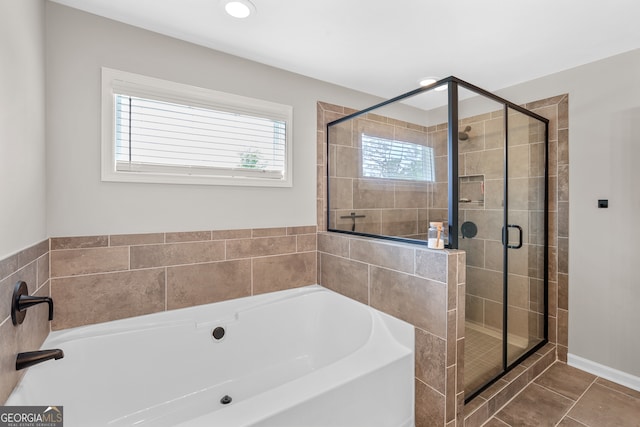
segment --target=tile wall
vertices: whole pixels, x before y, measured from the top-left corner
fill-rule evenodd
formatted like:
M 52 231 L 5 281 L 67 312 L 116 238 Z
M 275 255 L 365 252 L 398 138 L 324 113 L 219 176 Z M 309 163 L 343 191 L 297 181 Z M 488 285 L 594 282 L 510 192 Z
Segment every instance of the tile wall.
M 49 241 L 45 240 L 0 261 L 0 405 L 4 402 L 25 371 L 15 371 L 16 355 L 21 352 L 38 350 L 51 329 L 48 320 L 48 306 L 44 304 L 34 306 L 29 309 L 22 324 L 14 326 L 11 319 L 11 301 L 16 282 L 23 281 L 27 283 L 30 295 L 45 296 L 50 295 L 49 280 Z M 57 305 L 53 309 L 57 313 Z
M 168 233 L 89 236 L 51 239 L 51 296 L 57 304 L 57 314 L 51 326 L 55 330 L 247 296 L 316 283 L 316 226 Z
M 412 324 L 415 328 L 415 402 L 416 426 L 454 426 L 464 397 L 462 379 L 462 365 L 459 361 L 464 347 L 464 283 L 464 253 L 460 251 L 438 251 L 419 246 L 376 239 L 361 238 L 339 233 L 318 233 L 318 262 L 319 284 Z
M 557 356 L 560 361 L 567 362 L 568 336 L 568 264 L 569 210 L 569 154 L 568 95 L 565 94 L 525 104 L 523 107 L 550 120 L 549 129 L 549 262 L 548 270 L 549 282 L 549 342 L 557 344 Z

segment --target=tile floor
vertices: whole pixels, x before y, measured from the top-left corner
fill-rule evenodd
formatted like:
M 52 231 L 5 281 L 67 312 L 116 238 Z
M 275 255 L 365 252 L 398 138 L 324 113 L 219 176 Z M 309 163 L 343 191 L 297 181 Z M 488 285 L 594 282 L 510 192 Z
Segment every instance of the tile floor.
M 640 427 L 640 392 L 625 387 L 569 366 L 561 362 L 556 362 L 517 395 L 494 416 L 482 425 L 486 427 L 526 427 L 530 426 L 541 427 L 548 426 L 571 427 Z
M 464 378 L 465 382 L 464 389 L 467 391 L 473 392 L 499 373 L 502 367 L 502 340 L 490 336 L 479 331 L 478 329 L 467 326 L 465 330 L 465 344 L 464 353 L 465 367 Z
M 495 337 L 495 331 L 493 334 L 489 331 L 479 326 L 466 322 L 465 335 L 465 345 L 464 352 L 465 368 L 464 377 L 466 390 L 472 393 L 493 378 L 495 378 L 502 370 L 502 339 Z M 526 348 L 514 345 L 509 343 L 507 348 L 509 361 L 515 359 L 526 352 Z

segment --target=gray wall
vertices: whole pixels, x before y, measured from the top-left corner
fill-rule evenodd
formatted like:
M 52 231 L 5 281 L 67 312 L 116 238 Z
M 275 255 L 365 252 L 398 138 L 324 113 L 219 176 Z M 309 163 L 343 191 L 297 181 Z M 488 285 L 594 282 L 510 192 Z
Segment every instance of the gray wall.
M 640 365 L 638 361 L 640 346 L 637 327 L 640 322 L 640 280 L 635 269 L 640 259 L 640 225 L 637 220 L 640 215 L 640 168 L 638 164 L 640 157 L 640 78 L 640 49 L 568 70 L 502 90 L 498 94 L 518 103 L 563 93 L 569 93 L 569 151 L 570 163 L 569 180 L 571 188 L 569 194 L 569 362 L 605 371 L 610 368 L 621 371 L 612 375 L 633 375 L 628 380 L 638 388 L 640 384 Z M 597 199 L 609 199 L 609 209 L 597 209 Z
M 0 209 L 0 260 L 7 256 L 42 240 L 46 237 L 45 222 L 45 121 L 44 99 L 45 95 L 44 34 L 44 3 L 39 0 L 26 0 L 22 1 L 0 0 L 0 197 L 2 209 Z
M 222 53 L 55 4 L 47 1 L 46 61 L 47 65 L 47 178 L 48 234 L 55 236 L 155 232 L 312 225 L 316 224 L 316 100 L 323 100 L 363 108 L 381 100 L 373 97 Z M 294 109 L 293 152 L 293 188 L 265 188 L 117 183 L 100 182 L 100 71 L 103 66 L 211 89 L 292 105 Z

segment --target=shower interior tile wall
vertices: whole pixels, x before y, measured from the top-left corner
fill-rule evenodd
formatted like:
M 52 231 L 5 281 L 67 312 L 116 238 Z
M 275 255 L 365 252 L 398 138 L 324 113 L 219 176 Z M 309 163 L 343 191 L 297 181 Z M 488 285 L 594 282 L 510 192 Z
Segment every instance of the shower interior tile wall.
M 460 249 L 467 251 L 467 270 L 468 280 L 466 305 L 467 321 L 480 326 L 485 330 L 498 332 L 502 330 L 503 312 L 502 284 L 503 252 L 500 229 L 504 213 L 504 119 L 502 110 L 460 120 L 460 128 L 470 126 L 469 139 L 459 142 L 460 188 L 462 201 L 464 192 L 470 202 L 460 202 L 460 222 L 470 221 L 477 225 L 478 234 L 473 238 L 459 239 Z M 543 225 L 544 201 L 544 134 L 539 123 L 520 113 L 512 112 L 509 117 L 509 222 L 519 224 L 523 227 L 523 247 L 516 251 L 510 251 L 508 270 L 509 290 L 508 299 L 509 333 L 513 342 L 519 342 L 522 347 L 527 347 L 528 338 L 543 339 L 543 326 L 544 299 L 542 292 L 544 243 L 537 236 Z
M 332 178 L 329 191 L 332 207 L 330 220 L 334 229 L 355 231 L 372 234 L 397 236 L 406 238 L 425 239 L 428 226 L 428 210 L 432 203 L 433 183 L 403 181 L 374 178 L 364 178 L 362 172 L 362 148 L 361 138 L 363 134 L 374 137 L 402 141 L 425 146 L 431 146 L 436 126 L 426 127 L 369 113 L 333 127 L 329 173 Z M 353 213 L 364 216 L 355 220 L 355 229 L 353 220 L 349 216 Z M 444 149 L 446 154 L 446 132 Z M 435 168 L 439 173 L 443 169 Z M 446 181 L 446 166 L 444 170 Z

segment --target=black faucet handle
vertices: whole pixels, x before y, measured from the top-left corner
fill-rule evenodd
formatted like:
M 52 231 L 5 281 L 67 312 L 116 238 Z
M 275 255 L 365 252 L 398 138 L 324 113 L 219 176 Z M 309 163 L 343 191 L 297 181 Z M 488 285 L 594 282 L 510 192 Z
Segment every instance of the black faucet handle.
M 42 303 L 47 303 L 49 307 L 49 314 L 48 319 L 49 321 L 53 320 L 53 300 L 49 297 L 40 297 L 25 295 L 20 295 L 18 302 L 18 310 L 22 311 L 34 305 Z
M 40 297 L 28 295 L 28 291 L 27 284 L 23 281 L 18 281 L 15 286 L 12 301 L 11 315 L 13 324 L 17 326 L 23 322 L 26 315 L 26 309 L 34 305 L 42 303 L 47 303 L 49 308 L 48 319 L 49 321 L 53 320 L 53 310 L 54 310 L 52 297 Z

